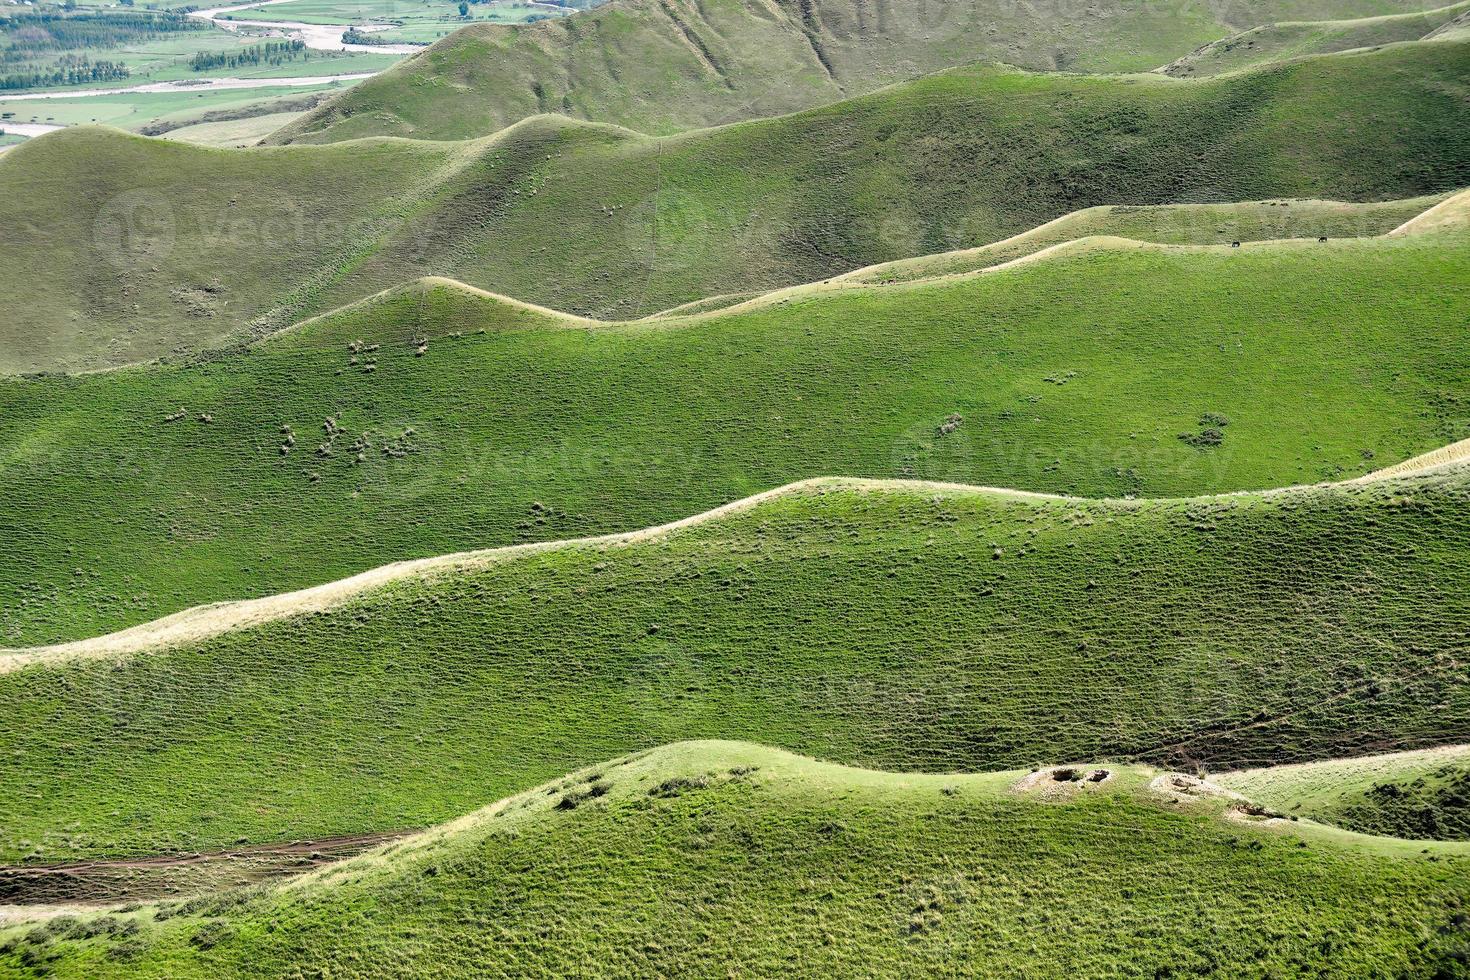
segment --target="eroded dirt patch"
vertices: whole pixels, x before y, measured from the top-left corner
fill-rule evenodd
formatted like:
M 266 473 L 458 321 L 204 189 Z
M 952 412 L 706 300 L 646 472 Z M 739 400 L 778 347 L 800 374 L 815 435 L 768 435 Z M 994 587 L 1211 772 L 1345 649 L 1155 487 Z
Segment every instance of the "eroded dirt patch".
M 1037 770 L 1017 781 L 1012 787 L 1012 792 L 1038 795 L 1044 799 L 1060 799 L 1067 798 L 1082 790 L 1095 788 L 1112 778 L 1112 771 L 1106 767 L 1056 766 Z
M 122 901 L 177 897 L 298 874 L 356 854 L 407 835 L 412 830 L 233 848 L 223 851 L 56 864 L 0 867 L 0 905 L 104 904 Z

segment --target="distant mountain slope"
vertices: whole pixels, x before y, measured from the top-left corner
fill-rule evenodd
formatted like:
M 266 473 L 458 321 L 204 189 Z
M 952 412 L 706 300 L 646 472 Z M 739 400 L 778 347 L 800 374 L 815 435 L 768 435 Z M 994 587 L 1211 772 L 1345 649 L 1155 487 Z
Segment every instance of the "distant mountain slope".
M 1254 825 L 1209 791 L 1175 798 L 1154 789 L 1148 769 L 1110 766 L 1102 783 L 1028 782 L 1025 771 L 987 775 L 920 776 L 836 767 L 745 743 L 695 741 L 602 762 L 413 838 L 281 887 L 104 915 L 93 913 L 0 934 L 0 966 L 42 963 L 50 976 L 87 978 L 321 976 L 340 978 L 534 976 L 1028 976 L 1317 975 L 1350 978 L 1450 976 L 1464 951 L 1465 848 L 1344 837 L 1308 823 Z
M 1184 78 L 1201 78 L 1292 58 L 1425 39 L 1453 39 L 1462 25 L 1470 20 L 1470 0 L 1433 10 L 1349 20 L 1270 23 L 1215 41 L 1159 69 L 1168 75 Z
M 13 561 L 0 565 L 0 644 L 52 641 L 116 629 L 202 602 L 265 594 L 330 580 L 401 558 L 648 526 L 810 475 L 917 477 L 1093 495 L 1169 495 L 1265 487 L 1356 475 L 1470 435 L 1470 372 L 1462 312 L 1470 298 L 1470 248 L 1463 234 L 1444 231 L 1390 238 L 1185 249 L 1096 239 L 999 272 L 893 286 L 809 290 L 713 315 L 603 326 L 437 281 L 395 290 L 239 351 L 180 365 L 137 367 L 84 376 L 0 379 L 0 511 Z
M 921 483 L 817 481 L 657 533 L 457 556 L 304 597 L 287 596 L 238 621 L 230 609 L 202 609 L 192 619 L 225 618 L 224 628 L 175 631 L 156 642 L 90 644 L 0 657 L 0 753 L 21 763 L 0 768 L 0 862 L 49 861 L 379 832 L 426 825 L 607 756 L 689 737 L 753 738 L 842 762 L 923 771 L 970 770 L 1107 758 L 1222 769 L 1457 742 L 1470 722 L 1470 689 L 1459 657 L 1470 618 L 1470 468 L 1454 467 L 1380 481 L 1213 497 L 1106 502 Z M 556 521 L 555 503 L 526 509 Z
M 103 130 L 72 130 L 39 139 L 0 159 L 0 287 L 12 315 L 0 325 L 0 370 L 83 369 L 255 336 L 422 275 L 442 275 L 550 307 L 605 319 L 627 319 L 716 294 L 758 291 L 816 280 L 893 259 L 986 245 L 1087 206 L 1314 197 L 1376 202 L 1470 187 L 1470 44 L 1443 43 L 1327 57 L 1207 82 L 1030 74 L 986 65 L 951 71 L 808 113 L 660 139 L 554 117 L 537 117 L 485 140 L 454 144 L 397 141 L 233 152 L 166 144 Z M 1354 229 L 1344 214 L 1319 209 L 1322 221 L 1275 207 L 1260 233 L 1340 236 Z M 1164 229 L 1165 240 L 1215 243 L 1253 235 L 1219 211 L 1200 211 L 1200 227 Z M 1117 227 L 1128 235 L 1148 225 L 1136 215 Z M 1359 233 L 1384 231 L 1382 210 Z
M 619 0 L 587 13 L 524 27 L 468 26 L 401 65 L 345 93 L 273 135 L 271 142 L 324 142 L 381 134 L 427 139 L 460 139 L 488 134 L 536 113 L 555 112 L 658 134 L 775 115 L 858 95 L 923 74 L 983 59 L 1039 70 L 1145 71 L 1222 36 L 1274 21 L 1391 14 L 1421 9 L 1409 0 L 1253 0 L 1158 7 L 1115 0 L 1028 5 L 979 0 Z

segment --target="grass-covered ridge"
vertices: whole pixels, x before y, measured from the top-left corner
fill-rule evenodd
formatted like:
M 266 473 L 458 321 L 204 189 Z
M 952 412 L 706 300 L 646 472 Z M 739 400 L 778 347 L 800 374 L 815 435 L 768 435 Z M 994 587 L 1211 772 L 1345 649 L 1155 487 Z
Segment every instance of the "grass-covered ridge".
M 601 758 L 686 738 L 752 738 L 841 762 L 908 770 L 972 770 L 1111 757 L 1220 769 L 1455 742 L 1470 719 L 1470 689 L 1457 656 L 1470 615 L 1470 470 L 1454 466 L 1394 479 L 1254 494 L 1161 501 L 1087 501 L 928 485 L 817 484 L 671 532 L 622 542 L 572 544 L 452 561 L 317 605 L 301 604 L 223 633 L 82 659 L 68 649 L 23 659 L 0 675 L 0 755 L 17 763 L 0 770 L 0 861 L 46 861 L 366 833 L 429 825 Z
M 1469 435 L 1462 310 L 1470 287 L 1463 236 L 1446 234 L 1216 248 L 1100 247 L 994 272 L 886 287 L 823 289 L 724 313 L 619 326 L 591 326 L 446 285 L 400 290 L 220 359 L 59 378 L 0 380 L 1 519 L 15 529 L 0 577 L 0 643 L 22 645 L 82 638 L 218 599 L 246 598 L 336 579 L 394 560 L 655 525 L 799 479 L 825 475 L 936 479 L 1103 497 L 1178 495 L 1348 478 Z
M 552 308 L 609 320 L 625 320 L 720 293 L 760 291 L 814 281 L 880 262 L 990 244 L 1084 207 L 1313 197 L 1379 203 L 1470 186 L 1470 44 L 1444 43 L 1317 59 L 1208 82 L 1031 74 L 987 65 L 952 71 L 795 116 L 654 139 L 609 127 L 541 116 L 487 139 L 455 144 L 384 141 L 340 146 L 228 151 L 169 144 L 91 128 L 39 138 L 0 159 L 0 289 L 15 305 L 0 333 L 0 370 L 79 369 L 126 362 L 273 330 L 423 275 L 441 275 Z M 1193 228 L 1170 229 L 1166 241 L 1221 242 L 1222 211 Z M 1324 224 L 1298 218 L 1290 234 L 1337 236 L 1345 223 L 1323 211 Z
M 1389 233 L 1440 204 L 1467 192 L 1361 204 L 1312 200 L 1276 200 L 1222 204 L 1189 204 L 1138 206 L 1107 205 L 1077 211 L 1007 239 L 979 247 L 934 254 L 870 266 L 828 280 L 837 286 L 857 283 L 886 284 L 960 274 L 990 268 L 1038 254 L 1050 248 L 1090 238 L 1119 238 L 1148 243 L 1183 245 L 1210 245 L 1307 238 L 1372 237 Z
M 1448 38 L 1470 19 L 1470 3 L 1460 2 L 1437 9 L 1343 20 L 1282 22 L 1265 24 L 1210 43 L 1159 69 L 1173 77 L 1200 78 L 1241 70 L 1284 59 L 1351 50 L 1394 43 Z
M 537 113 L 554 112 L 660 134 L 791 112 L 861 94 L 919 75 L 978 60 L 1001 62 L 1041 71 L 1145 72 L 1218 38 L 1270 22 L 1394 14 L 1422 9 L 1410 0 L 1268 0 L 1160 8 L 1114 0 L 1095 4 L 1063 3 L 1035 9 L 986 0 L 895 0 L 875 5 L 856 0 L 717 0 L 625 0 L 564 20 L 523 27 L 474 26 L 465 28 L 391 70 L 337 97 L 272 137 L 277 142 L 323 142 L 385 134 L 435 140 L 482 136 Z
M 1305 816 L 1361 832 L 1415 839 L 1470 840 L 1470 746 L 1454 746 L 1353 759 L 1335 760 L 1229 773 L 1216 778 L 1218 783 L 1287 814 Z
M 280 887 L 0 932 L 0 964 L 35 966 L 59 977 L 218 977 L 299 975 L 433 977 L 602 974 L 679 976 L 913 974 L 1118 976 L 1184 970 L 1256 977 L 1325 973 L 1338 977 L 1428 976 L 1453 967 L 1465 948 L 1466 855 L 1463 844 L 1408 848 L 1371 838 L 1346 838 L 1303 822 L 1265 828 L 1229 816 L 1229 801 L 1206 795 L 1172 800 L 1153 790 L 1151 770 L 1116 766 L 1102 783 L 1028 785 L 1026 772 L 921 776 L 847 769 L 743 743 L 696 741 L 588 767 L 414 838 Z
M 77 376 L 0 380 L 0 519 L 13 529 L 0 579 L 0 642 L 19 646 L 104 633 L 203 602 L 263 595 L 340 578 L 394 560 L 649 526 L 810 476 L 912 477 L 1096 496 L 1157 496 L 1267 487 L 1354 476 L 1470 435 L 1462 310 L 1470 285 L 1464 237 L 1441 234 L 1355 241 L 1303 242 L 1237 248 L 1100 247 L 995 272 L 894 286 L 823 290 L 710 316 L 596 327 L 447 285 L 401 290 L 222 358 Z

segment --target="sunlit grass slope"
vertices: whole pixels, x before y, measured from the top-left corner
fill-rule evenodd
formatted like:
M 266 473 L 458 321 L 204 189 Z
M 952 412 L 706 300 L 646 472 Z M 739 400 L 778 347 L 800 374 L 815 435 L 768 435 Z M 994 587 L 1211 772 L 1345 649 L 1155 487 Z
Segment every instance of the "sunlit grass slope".
M 1470 840 L 1470 747 L 1460 746 L 1236 772 L 1219 777 L 1217 782 L 1285 813 L 1306 816 L 1364 832 L 1410 838 Z
M 920 777 L 837 767 L 742 743 L 696 741 L 611 761 L 501 802 L 424 835 L 287 885 L 127 913 L 66 919 L 0 934 L 0 964 L 29 964 L 61 977 L 477 977 L 489 975 L 868 976 L 1183 976 L 1451 977 L 1465 946 L 1466 856 L 1463 845 L 1398 846 L 1375 838 L 1341 838 L 1304 822 L 1261 828 L 1231 818 L 1218 797 L 1168 801 L 1149 790 L 1150 771 L 1126 766 L 1099 784 L 1057 784 L 1017 793 L 1024 772 Z
M 859 0 L 624 0 L 571 18 L 523 27 L 471 26 L 331 101 L 277 134 L 280 141 L 334 141 L 372 135 L 397 135 L 423 139 L 456 139 L 484 135 L 536 113 L 556 112 L 658 134 L 790 112 L 861 94 L 922 74 L 978 60 L 1002 62 L 1042 71 L 1147 71 L 1215 39 L 1270 22 L 1394 14 L 1422 9 L 1423 5 L 1403 0 L 1253 0 L 1237 4 L 1156 6 L 1108 0 L 1090 5 L 1023 6 L 987 0 L 893 0 L 876 6 Z
M 1106 236 L 1163 244 L 1206 245 L 1268 241 L 1273 239 L 1367 237 L 1385 234 L 1451 196 L 1438 195 L 1401 200 L 1362 204 L 1309 200 L 1277 200 L 1223 204 L 1193 204 L 1142 206 L 1102 206 L 1074 212 L 1026 232 L 989 245 L 879 264 L 836 277 L 835 282 L 885 284 L 971 272 L 1024 258 L 1051 247 L 1089 237 Z
M 1357 475 L 1469 435 L 1470 365 L 1462 334 L 1470 271 L 1463 237 L 1443 236 L 1188 250 L 1139 245 L 1093 248 L 976 276 L 889 287 L 821 291 L 711 316 L 605 328 L 439 283 L 399 290 L 221 359 L 76 376 L 0 380 L 0 510 L 11 560 L 0 566 L 0 643 L 51 642 L 116 629 L 205 601 L 249 597 L 330 580 L 396 559 L 649 526 L 800 478 L 824 475 L 928 478 L 1097 496 L 1168 495 L 1267 487 Z
M 628 319 L 717 294 L 790 286 L 889 260 L 986 245 L 1084 207 L 1311 197 L 1378 202 L 1470 187 L 1470 44 L 1446 44 L 1320 59 L 1209 82 L 1032 74 L 990 66 L 950 72 L 795 116 L 658 139 L 545 115 L 488 139 L 456 144 L 372 142 L 346 147 L 231 151 L 176 145 L 96 129 L 67 131 L 37 140 L 0 157 L 0 289 L 12 306 L 0 332 L 0 370 L 80 369 L 135 360 L 272 330 L 422 275 L 444 275 L 541 305 L 606 319 Z M 1199 227 L 1181 227 L 1176 213 L 1149 213 L 1111 222 L 1130 235 L 1159 219 L 1164 240 L 1214 243 L 1249 232 L 1340 236 L 1357 221 L 1329 208 L 1299 213 L 1277 207 L 1260 219 L 1204 209 Z M 1385 212 L 1374 212 L 1359 232 L 1377 232 Z
M 685 529 L 623 543 L 577 544 L 439 563 L 432 570 L 222 634 L 130 654 L 51 652 L 0 668 L 0 758 L 0 861 L 189 849 L 426 826 L 601 758 L 690 737 L 754 738 L 831 760 L 905 770 L 978 769 L 1114 757 L 1223 769 L 1455 742 L 1470 721 L 1470 691 L 1461 654 L 1470 614 L 1470 473 L 1454 468 L 1392 480 L 1213 498 L 1105 503 L 907 484 L 809 486 Z M 533 503 L 527 519 L 557 521 L 556 505 Z
M 1463 2 L 1430 10 L 1356 19 L 1307 22 L 1294 21 L 1265 24 L 1213 42 L 1170 63 L 1160 70 L 1175 77 L 1201 78 L 1291 58 L 1448 36 L 1470 17 L 1470 3 Z
M 303 154 L 234 152 L 147 138 L 101 128 L 81 127 L 27 142 L 0 159 L 0 279 L 10 312 L 0 330 L 0 371 L 87 369 L 208 347 L 244 330 L 262 314 L 276 329 L 289 323 L 302 295 L 311 295 L 331 269 L 350 259 L 358 240 L 400 222 L 405 208 L 437 184 L 465 151 L 449 145 L 373 142 Z M 269 320 L 277 307 L 286 315 Z

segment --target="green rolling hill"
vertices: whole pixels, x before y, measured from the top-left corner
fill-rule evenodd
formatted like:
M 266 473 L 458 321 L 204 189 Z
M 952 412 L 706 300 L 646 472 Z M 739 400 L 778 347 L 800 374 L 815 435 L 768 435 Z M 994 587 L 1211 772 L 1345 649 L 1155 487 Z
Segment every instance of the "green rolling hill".
M 12 299 L 12 315 L 0 328 L 0 371 L 81 370 L 195 350 L 264 334 L 421 275 L 440 275 L 553 308 L 607 320 L 626 320 L 718 294 L 760 291 L 817 280 L 890 260 L 987 245 L 1084 207 L 1313 197 L 1377 203 L 1470 186 L 1469 45 L 1445 42 L 1320 58 L 1210 81 L 1030 74 L 988 65 L 956 70 L 794 116 L 656 139 L 609 127 L 540 116 L 489 138 L 456 144 L 392 141 L 234 152 L 173 144 L 96 129 L 71 130 L 38 139 L 0 158 L 0 291 Z M 1095 230 L 1201 244 L 1265 235 L 1376 234 L 1404 216 L 1390 207 L 1342 211 L 1261 206 L 1229 218 L 1225 209 L 1134 213 L 1078 223 Z
M 919 75 L 975 61 L 1001 62 L 1043 71 L 1145 72 L 1205 43 L 1269 22 L 1397 14 L 1419 10 L 1419 5 L 1399 0 L 1250 0 L 1239 4 L 1158 7 L 1115 1 L 1089 5 L 1051 5 L 1044 10 L 986 0 L 886 0 L 877 4 L 857 0 L 620 0 L 574 17 L 522 27 L 468 26 L 395 68 L 339 96 L 271 136 L 272 142 L 323 142 L 379 135 L 456 140 L 491 133 L 534 114 L 553 112 L 659 134 L 787 113 L 863 94 Z
M 1185 248 L 1123 242 L 1081 245 L 1006 270 L 890 286 L 816 287 L 717 313 L 612 326 L 580 320 L 433 280 L 396 290 L 234 352 L 202 360 L 72 376 L 0 379 L 0 510 L 13 560 L 0 567 L 0 641 L 12 645 L 68 640 L 128 626 L 205 601 L 256 596 L 319 583 L 402 558 L 649 526 L 801 478 L 823 475 L 926 478 L 1100 496 L 1170 496 L 1347 478 L 1470 435 L 1462 310 L 1470 284 L 1465 234 L 1454 220 L 1446 228 L 1388 238 Z
M 825 281 L 838 289 L 854 284 L 886 285 L 990 269 L 1064 245 L 1071 251 L 1084 239 L 1113 240 L 1182 245 L 1220 245 L 1238 241 L 1246 243 L 1299 238 L 1352 238 L 1385 235 L 1437 206 L 1453 203 L 1457 211 L 1470 197 L 1462 192 L 1364 204 L 1309 200 L 1278 200 L 1224 204 L 1193 204 L 1142 206 L 1101 206 L 1077 211 L 1012 237 L 988 245 L 872 265 Z M 723 308 L 764 294 L 749 294 L 742 297 L 709 297 L 659 315 Z
M 0 756 L 16 762 L 0 769 L 0 861 L 29 863 L 215 848 L 426 827 L 602 758 L 687 738 L 752 738 L 828 760 L 932 773 L 1112 758 L 1218 770 L 1459 742 L 1470 714 L 1462 641 L 1470 616 L 1470 469 L 1457 462 L 1385 479 L 1259 493 L 1149 501 L 1101 501 L 908 482 L 816 481 L 652 533 L 452 556 L 302 593 L 233 606 L 212 606 L 109 638 L 0 656 Z M 555 516 L 553 506 L 536 503 L 527 514 Z
M 247 150 L 77 126 L 0 150 L 0 705 L 0 978 L 348 980 L 564 976 L 1470 980 L 1470 0 L 1427 11 L 1412 0 L 1238 0 L 1166 6 L 1109 0 L 1043 5 L 949 0 L 533 0 L 518 27 L 471 26 L 299 114 Z M 0 54 L 117 48 L 92 15 L 38 0 L 31 34 L 0 31 Z M 397 36 L 402 10 L 313 0 L 269 9 L 285 20 L 373 20 Z M 278 58 L 240 76 L 296 71 Z
M 1162 67 L 1163 73 L 1182 78 L 1202 78 L 1292 58 L 1420 40 L 1451 39 L 1458 36 L 1470 17 L 1470 3 L 1462 2 L 1432 10 L 1345 20 L 1270 23 L 1215 41 Z
M 1070 783 L 1020 772 L 921 776 L 842 768 L 743 743 L 695 741 L 608 761 L 292 884 L 110 914 L 65 917 L 0 934 L 0 962 L 61 977 L 389 976 L 442 978 L 517 975 L 835 976 L 859 974 L 1145 976 L 1201 975 L 1292 976 L 1324 971 L 1335 977 L 1452 976 L 1464 951 L 1465 844 L 1422 845 L 1346 835 L 1309 823 L 1253 822 L 1220 796 L 1161 793 L 1152 770 L 1114 767 L 1102 783 Z
M 1226 774 L 1215 779 L 1220 784 L 1285 813 L 1305 816 L 1362 832 L 1414 839 L 1470 840 L 1470 747 L 1455 746 L 1360 758 L 1309 763 Z

